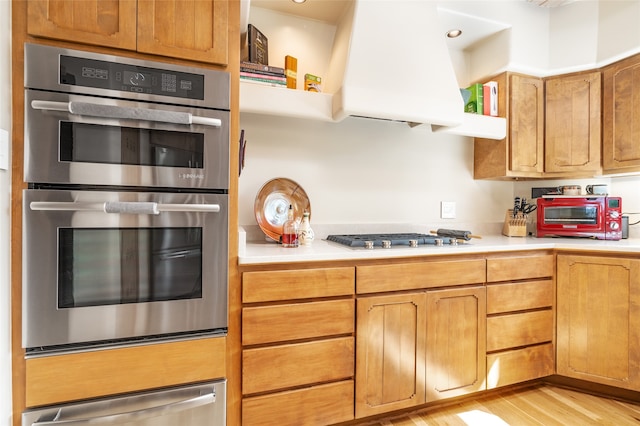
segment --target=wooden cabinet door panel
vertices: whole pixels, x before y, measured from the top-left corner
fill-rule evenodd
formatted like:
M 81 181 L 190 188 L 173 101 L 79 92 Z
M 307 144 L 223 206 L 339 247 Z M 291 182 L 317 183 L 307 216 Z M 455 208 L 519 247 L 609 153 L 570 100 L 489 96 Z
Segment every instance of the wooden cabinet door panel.
M 355 413 L 358 418 L 422 404 L 425 400 L 425 364 L 424 360 L 426 319 L 425 312 L 426 295 L 421 293 L 403 295 L 360 298 L 357 302 L 357 326 L 356 400 Z
M 427 293 L 427 352 L 426 357 L 427 401 L 457 396 L 485 389 L 486 365 L 486 293 L 484 287 L 471 287 L 471 288 L 431 291 Z
M 341 268 L 324 268 L 299 270 L 265 271 L 245 272 L 242 276 L 242 303 L 251 303 L 326 297 L 354 295 L 355 286 L 355 268 L 351 267 Z
M 284 426 L 322 426 L 353 420 L 354 381 L 350 380 L 341 382 L 333 383 L 266 395 L 246 398 L 242 402 L 242 424 L 254 426 L 269 426 L 273 425 Z
M 489 352 L 552 341 L 554 333 L 554 318 L 552 309 L 536 311 L 496 316 L 487 318 L 487 345 L 486 350 Z
M 555 265 L 554 255 L 548 254 L 549 255 L 519 256 L 498 257 L 487 259 L 487 282 L 512 281 L 517 280 L 549 277 L 553 276 Z
M 492 314 L 534 309 L 553 306 L 555 299 L 555 294 L 553 286 L 553 280 L 530 281 L 487 285 L 487 315 Z
M 228 2 L 224 0 L 138 0 L 138 51 L 148 53 L 196 61 L 227 65 L 228 10 Z
M 597 171 L 600 169 L 601 111 L 601 72 L 590 72 L 548 79 L 545 84 L 545 172 Z
M 542 173 L 544 166 L 543 150 L 544 138 L 544 88 L 542 80 L 538 78 L 514 74 L 510 76 L 510 96 L 509 129 L 508 133 L 510 149 L 510 170 L 514 172 L 527 172 Z
M 135 0 L 29 0 L 27 4 L 28 17 L 27 26 L 28 33 L 35 36 L 131 50 L 136 50 L 136 26 L 137 4 Z
M 637 112 L 640 108 L 640 54 L 603 68 L 603 131 L 602 154 L 604 171 L 611 173 L 640 170 L 640 122 L 640 117 Z
M 580 256 L 558 255 L 557 300 L 557 369 L 559 374 L 630 389 L 640 390 L 640 260 L 632 259 Z
M 251 394 L 304 385 L 338 380 L 353 377 L 354 371 L 354 345 L 352 337 L 344 337 L 317 341 L 243 350 L 242 357 L 242 394 Z
M 491 354 L 487 355 L 487 388 L 491 389 L 502 386 L 519 383 L 526 381 L 548 376 L 554 373 L 554 352 L 552 343 L 545 344 Z
M 485 283 L 486 277 L 486 261 L 482 259 L 469 259 L 467 260 L 433 261 L 425 261 L 416 263 L 358 266 L 356 271 L 357 277 L 357 293 L 367 293 L 419 289 L 456 285 Z
M 329 301 L 289 304 L 243 308 L 242 313 L 242 345 L 252 345 L 284 341 L 353 333 L 355 320 L 355 300 Z

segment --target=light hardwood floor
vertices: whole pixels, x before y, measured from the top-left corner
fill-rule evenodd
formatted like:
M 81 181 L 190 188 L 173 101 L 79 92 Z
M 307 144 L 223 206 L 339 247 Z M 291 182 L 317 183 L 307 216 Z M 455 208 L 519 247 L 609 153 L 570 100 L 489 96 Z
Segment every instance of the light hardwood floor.
M 547 384 L 539 384 L 532 387 L 508 391 L 484 396 L 443 407 L 414 412 L 380 420 L 358 423 L 358 426 L 504 426 L 553 426 L 563 426 L 612 425 L 610 426 L 640 425 L 640 402 L 636 404 L 596 396 Z

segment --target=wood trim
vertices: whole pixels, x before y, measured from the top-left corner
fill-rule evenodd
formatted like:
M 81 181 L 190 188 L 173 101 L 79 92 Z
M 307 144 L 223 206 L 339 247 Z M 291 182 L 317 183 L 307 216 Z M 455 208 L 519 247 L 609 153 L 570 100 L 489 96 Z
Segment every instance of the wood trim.
M 91 352 L 34 358 L 26 360 L 26 406 L 30 407 L 149 389 L 196 382 L 225 377 L 226 371 L 225 359 L 226 337 L 219 337 L 126 348 L 121 348 Z

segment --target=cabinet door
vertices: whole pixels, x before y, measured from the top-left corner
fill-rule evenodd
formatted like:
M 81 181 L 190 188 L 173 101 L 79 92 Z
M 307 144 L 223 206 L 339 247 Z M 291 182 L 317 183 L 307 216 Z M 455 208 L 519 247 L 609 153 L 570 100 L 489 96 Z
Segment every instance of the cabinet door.
M 431 401 L 466 394 L 485 389 L 486 365 L 486 292 L 484 287 L 467 288 L 427 292 L 427 339 L 426 366 L 427 387 L 426 391 L 427 401 Z
M 132 50 L 136 50 L 136 0 L 30 0 L 27 5 L 28 15 L 27 30 L 30 35 L 95 45 Z
M 545 172 L 599 171 L 600 167 L 601 101 L 601 77 L 600 72 L 591 72 L 558 77 L 545 80 Z
M 227 0 L 138 0 L 138 51 L 142 52 L 183 59 L 225 65 L 227 64 L 228 6 Z
M 425 402 L 425 337 L 426 319 L 425 308 L 426 296 L 424 292 L 404 295 L 359 298 L 357 302 L 356 377 L 356 417 L 359 418 L 418 405 Z
M 558 255 L 557 296 L 557 372 L 562 375 L 629 389 L 640 390 L 640 260 L 629 259 L 582 256 Z
M 640 171 L 640 145 L 638 141 L 640 137 L 640 116 L 637 112 L 640 107 L 640 55 L 636 55 L 629 58 L 603 68 L 603 132 L 602 155 L 604 171 L 610 173 Z
M 510 96 L 510 107 L 508 119 L 509 130 L 508 130 L 510 161 L 510 170 L 514 172 L 543 173 L 544 113 L 544 88 L 542 80 L 539 78 L 513 74 L 510 78 L 509 92 Z

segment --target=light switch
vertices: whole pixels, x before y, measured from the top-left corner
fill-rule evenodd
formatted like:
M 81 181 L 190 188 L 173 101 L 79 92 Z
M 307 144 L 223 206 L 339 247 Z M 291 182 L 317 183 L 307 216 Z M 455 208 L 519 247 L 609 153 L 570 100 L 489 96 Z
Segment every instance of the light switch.
M 456 204 L 455 202 L 447 201 L 442 201 L 441 204 L 441 218 L 444 219 L 455 219 L 456 217 Z
M 9 142 L 8 131 L 0 129 L 0 170 L 8 170 L 9 166 Z

